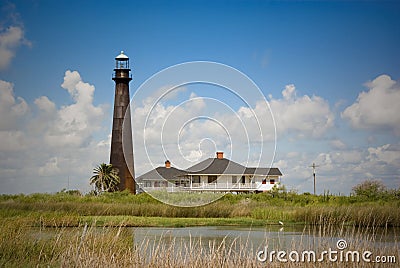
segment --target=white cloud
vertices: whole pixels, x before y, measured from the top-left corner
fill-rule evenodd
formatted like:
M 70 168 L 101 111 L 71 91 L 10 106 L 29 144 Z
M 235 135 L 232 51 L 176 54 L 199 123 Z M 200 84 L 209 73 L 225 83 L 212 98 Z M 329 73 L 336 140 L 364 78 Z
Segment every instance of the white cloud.
M 285 100 L 289 101 L 295 99 L 296 97 L 296 92 L 294 84 L 288 84 L 290 85 L 286 85 L 284 90 L 282 92 L 282 96 L 283 96 Z
M 335 164 L 357 164 L 364 160 L 363 159 L 364 157 L 362 152 L 361 151 L 353 150 L 341 150 L 343 151 L 338 151 L 331 153 L 330 154 L 332 159 Z
M 69 187 L 86 191 L 90 189 L 88 182 L 94 166 L 102 162 L 108 162 L 109 156 L 109 138 L 100 136 L 96 139 L 94 135 L 100 130 L 104 120 L 111 121 L 112 114 L 106 117 L 104 115 L 106 111 L 103 106 L 95 106 L 93 102 L 94 86 L 83 81 L 78 72 L 66 71 L 62 87 L 67 90 L 71 97 L 71 103 L 60 108 L 46 96 L 39 97 L 33 102 L 37 109 L 31 109 L 27 103 L 20 97 L 14 97 L 13 84 L 0 80 L 0 111 L 2 115 L 0 119 L 0 184 L 1 192 L 8 193 L 54 191 L 58 191 L 63 188 Z
M 333 151 L 322 151 L 318 153 L 308 152 L 291 152 L 283 156 L 278 156 L 275 165 L 280 168 L 283 174 L 283 183 L 290 189 L 296 189 L 302 192 L 313 192 L 313 180 L 311 164 L 314 162 L 319 166 L 316 168 L 317 186 L 317 193 L 323 193 L 324 190 L 328 190 L 333 193 L 339 193 L 349 194 L 353 186 L 368 178 L 379 179 L 387 186 L 392 188 L 396 188 L 400 187 L 400 144 L 386 144 L 380 146 L 356 149 L 340 149 Z
M 0 152 L 6 152 L 21 151 L 27 148 L 27 141 L 24 132 L 17 130 L 10 130 L 8 131 L 0 131 Z
M 369 90 L 365 92 L 361 92 L 355 102 L 344 110 L 341 114 L 342 118 L 349 120 L 352 126 L 352 127 L 360 129 L 391 129 L 398 137 L 400 134 L 400 87 L 399 83 L 391 79 L 391 77 L 387 75 L 381 75 L 372 81 L 366 84 Z
M 317 169 L 317 192 L 322 193 L 325 189 L 335 193 L 349 193 L 352 186 L 367 178 L 382 179 L 385 184 L 390 187 L 398 187 L 400 160 L 400 146 L 390 145 L 376 145 L 369 148 L 362 145 L 358 148 L 341 134 L 333 131 L 335 117 L 328 101 L 318 96 L 299 95 L 294 85 L 288 85 L 282 92 L 281 98 L 271 99 L 270 104 L 277 125 L 278 139 L 278 154 L 274 161 L 274 166 L 279 167 L 284 174 L 283 182 L 290 189 L 295 188 L 302 192 L 305 191 L 312 192 L 313 188 L 312 168 L 309 166 L 314 162 L 319 165 Z M 175 167 L 184 168 L 206 157 L 214 157 L 215 150 L 221 150 L 225 152 L 225 156 L 240 163 L 257 166 L 257 151 L 250 152 L 246 144 L 247 139 L 259 142 L 268 142 L 273 140 L 273 132 L 267 132 L 262 138 L 257 130 L 260 126 L 265 129 L 273 129 L 270 112 L 265 102 L 257 101 L 254 107 L 240 107 L 235 110 L 231 110 L 220 103 L 203 98 L 201 105 L 189 102 L 176 106 L 160 104 L 154 110 L 150 117 L 148 128 L 150 141 L 147 145 L 148 152 L 152 165 L 148 165 L 143 161 L 135 161 L 138 174 L 160 165 L 168 158 Z M 143 121 L 150 108 L 136 107 L 134 124 L 138 126 L 136 120 Z M 164 124 L 164 137 L 166 142 L 162 148 L 160 138 L 162 129 L 160 125 Z M 199 120 L 187 121 L 200 116 L 208 116 L 214 120 Z M 324 135 L 328 132 L 334 134 L 335 138 L 324 139 Z M 136 153 L 139 151 L 135 148 L 136 159 L 147 159 L 147 157 Z M 287 151 L 286 153 L 279 152 L 281 144 Z M 263 161 L 260 166 L 269 166 L 268 161 Z M 180 152 L 177 148 L 179 130 L 180 132 L 179 146 Z M 293 151 L 298 148 L 306 148 L 302 151 Z M 225 127 L 230 135 L 225 135 Z M 237 142 L 231 143 L 227 137 Z M 313 139 L 318 137 L 318 144 Z M 250 157 L 246 163 L 248 152 Z M 140 135 L 135 132 L 133 137 Z M 286 144 L 287 139 L 292 142 Z M 198 96 L 192 96 L 193 100 Z
M 46 113 L 53 113 L 56 111 L 56 107 L 55 103 L 49 100 L 48 97 L 44 96 L 42 96 L 38 98 L 33 102 L 37 105 L 38 108 Z
M 39 167 L 39 175 L 43 176 L 47 176 L 58 175 L 61 171 L 61 170 L 58 165 L 58 161 L 57 157 L 53 157 L 49 159 L 43 166 Z
M 393 146 L 389 144 L 385 144 L 385 145 L 374 148 L 375 147 L 369 147 L 368 150 L 369 154 L 368 156 L 368 160 L 372 161 L 381 162 L 392 165 L 396 166 L 400 166 L 400 150 L 394 146 Z
M 270 105 L 275 118 L 277 129 L 279 135 L 284 135 L 288 133 L 293 133 L 298 137 L 306 137 L 311 135 L 313 137 L 321 137 L 327 130 L 333 126 L 334 120 L 334 115 L 327 101 L 318 96 L 314 96 L 310 97 L 306 95 L 299 97 L 298 96 L 294 85 L 287 85 L 282 92 L 283 99 L 271 99 Z
M 346 148 L 347 147 L 345 143 L 339 139 L 335 139 L 330 142 L 331 146 L 335 149 L 341 149 L 341 150 Z
M 13 90 L 13 84 L 2 80 L 0 80 L 0 115 L 1 113 L 0 122 L 0 130 L 4 130 L 15 129 L 17 124 L 17 119 L 26 114 L 28 110 L 28 106 L 26 102 L 23 98 L 19 97 L 15 98 Z
M 235 111 L 223 100 L 197 96 L 192 91 L 189 98 L 174 106 L 159 102 L 154 105 L 150 102 L 144 100 L 140 105 L 136 103 L 133 113 L 133 125 L 135 148 L 135 159 L 144 159 L 135 166 L 138 175 L 162 164 L 168 158 L 177 168 L 186 168 L 195 163 L 209 157 L 215 157 L 215 150 L 224 151 L 226 157 L 239 161 L 247 161 L 256 163 L 260 157 L 264 157 L 268 166 L 272 159 L 274 138 L 274 127 L 271 114 L 265 101 L 258 101 L 254 107 L 240 107 Z M 142 144 L 144 139 L 147 144 Z M 263 153 L 260 152 L 265 149 Z
M 95 138 L 104 121 L 111 121 L 112 113 L 107 114 L 105 108 L 93 104 L 95 87 L 84 81 L 77 71 L 66 71 L 62 85 L 71 97 L 71 102 L 67 105 L 59 107 L 45 95 L 36 99 L 31 107 L 21 98 L 14 95 L 13 84 L 0 80 L 0 113 L 9 115 L 0 117 L 0 168 L 0 188 L 2 192 L 21 192 L 56 191 L 66 187 L 69 181 L 70 188 L 89 189 L 88 180 L 95 165 L 109 160 L 110 136 L 104 133 Z M 264 146 L 273 140 L 273 127 L 270 112 L 265 101 L 254 102 L 255 107 L 239 107 L 234 110 L 220 100 L 202 98 L 181 90 L 182 95 L 190 96 L 188 100 L 176 105 L 160 102 L 152 108 L 151 102 L 145 101 L 140 105 L 136 105 L 132 114 L 133 120 L 135 164 L 136 176 L 162 164 L 168 158 L 175 167 L 185 168 L 206 157 L 214 157 L 216 150 L 224 151 L 226 157 L 243 164 L 256 166 L 262 141 L 264 153 L 271 153 L 273 148 Z M 340 135 L 330 140 L 321 148 L 308 149 L 308 137 L 320 137 L 333 126 L 334 117 L 327 101 L 317 96 L 300 96 L 293 85 L 288 85 L 282 92 L 282 98 L 270 100 L 278 128 L 278 138 L 306 137 L 284 145 L 288 152 L 282 152 L 274 159 L 274 166 L 279 167 L 284 174 L 283 181 L 289 188 L 297 188 L 301 191 L 312 192 L 312 170 L 309 166 L 314 162 L 320 165 L 317 170 L 317 189 L 320 193 L 325 189 L 334 192 L 348 193 L 353 185 L 365 178 L 381 178 L 388 187 L 396 187 L 400 169 L 400 145 L 387 142 L 380 144 L 357 149 L 349 147 Z M 143 152 L 144 145 L 139 142 L 144 136 L 143 128 L 147 117 L 146 144 L 151 162 L 147 161 L 147 156 Z M 266 158 L 262 158 L 261 166 L 266 166 L 270 164 Z M 267 131 L 261 136 L 258 130 L 260 126 Z M 247 138 L 254 143 L 247 144 Z M 319 145 L 325 141 L 319 139 Z
M 93 105 L 93 96 L 95 89 L 93 85 L 83 82 L 78 72 L 74 71 L 72 72 L 68 70 L 65 74 L 63 83 L 61 86 L 68 91 L 74 101 L 74 103 L 70 105 L 61 107 L 57 112 L 56 118 L 54 120 L 48 127 L 45 137 L 47 143 L 53 146 L 61 147 L 67 145 L 80 146 L 89 141 L 93 132 L 99 130 L 104 112 L 102 107 L 96 106 Z M 45 97 L 41 97 L 34 102 L 41 109 L 49 113 L 53 113 L 54 109 L 53 103 Z
M 23 44 L 31 45 L 24 37 L 24 31 L 22 27 L 18 26 L 10 26 L 5 29 L 0 29 L 0 70 L 6 69 L 9 65 L 16 52 L 16 49 Z
M 297 96 L 295 85 L 288 85 L 282 92 L 282 98 L 270 100 L 271 110 L 265 100 L 256 101 L 254 107 L 248 107 L 242 106 L 234 110 L 223 100 L 219 100 L 199 97 L 192 93 L 189 99 L 176 106 L 168 105 L 160 102 L 152 106 L 151 101 L 143 101 L 140 106 L 137 102 L 133 114 L 133 119 L 135 143 L 135 159 L 149 159 L 151 164 L 146 166 L 142 161 L 135 170 L 140 174 L 163 163 L 166 158 L 173 161 L 177 167 L 186 168 L 192 164 L 207 157 L 213 157 L 216 150 L 225 151 L 225 156 L 239 162 L 265 166 L 270 166 L 274 154 L 275 128 L 271 109 L 274 115 L 278 133 L 278 139 L 291 133 L 297 137 L 321 137 L 333 124 L 334 116 L 327 101 L 317 96 Z M 140 144 L 144 137 L 147 145 Z

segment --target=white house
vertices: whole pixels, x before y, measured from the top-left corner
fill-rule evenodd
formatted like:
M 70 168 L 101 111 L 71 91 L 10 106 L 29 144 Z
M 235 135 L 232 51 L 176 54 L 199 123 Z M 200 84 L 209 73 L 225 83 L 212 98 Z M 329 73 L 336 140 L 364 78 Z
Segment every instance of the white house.
M 164 167 L 159 167 L 142 175 L 136 179 L 139 186 L 145 191 L 158 190 L 165 188 L 169 191 L 185 191 L 216 192 L 262 192 L 271 190 L 275 184 L 279 185 L 282 174 L 278 168 L 262 168 L 246 167 L 223 157 L 223 152 L 217 152 L 216 157 L 207 159 L 191 167 L 186 170 L 182 170 L 171 167 L 171 163 L 167 160 Z

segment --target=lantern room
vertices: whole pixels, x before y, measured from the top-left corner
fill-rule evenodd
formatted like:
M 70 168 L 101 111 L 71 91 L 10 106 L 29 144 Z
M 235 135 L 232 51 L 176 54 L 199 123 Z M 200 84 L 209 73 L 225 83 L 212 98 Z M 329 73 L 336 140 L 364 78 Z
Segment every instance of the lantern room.
M 129 57 L 125 54 L 124 55 L 124 51 L 120 51 L 122 52 L 115 58 L 116 62 L 116 65 L 114 71 L 113 80 L 116 81 L 116 79 L 122 79 L 121 81 L 122 83 L 122 80 L 127 80 L 128 82 L 132 79 L 132 75 L 130 73 Z
M 129 58 L 128 56 L 124 54 L 124 51 L 120 51 L 122 52 L 115 58 L 116 62 L 116 69 L 129 69 Z

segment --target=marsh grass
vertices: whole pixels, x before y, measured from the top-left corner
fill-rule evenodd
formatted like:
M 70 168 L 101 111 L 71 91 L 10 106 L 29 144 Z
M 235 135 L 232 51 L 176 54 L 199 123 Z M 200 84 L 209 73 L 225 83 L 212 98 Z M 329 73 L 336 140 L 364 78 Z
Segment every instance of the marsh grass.
M 100 196 L 89 196 L 73 195 L 65 193 L 49 194 L 15 195 L 0 195 L 0 218 L 19 218 L 24 217 L 30 219 L 33 225 L 62 226 L 77 226 L 84 222 L 92 222 L 99 217 L 108 217 L 107 220 L 110 224 L 110 217 L 115 217 L 114 224 L 121 224 L 117 220 L 128 216 L 130 225 L 134 225 L 141 220 L 135 217 L 172 218 L 233 219 L 242 218 L 245 225 L 253 221 L 257 224 L 275 224 L 279 221 L 304 224 L 324 224 L 328 222 L 337 225 L 343 224 L 361 226 L 400 226 L 400 201 L 395 196 L 382 201 L 370 201 L 352 196 L 317 196 L 304 194 L 300 195 L 287 193 L 281 196 L 272 196 L 268 194 L 247 194 L 235 195 L 229 194 L 210 204 L 196 207 L 179 207 L 167 205 L 156 200 L 146 194 L 134 195 L 124 192 L 106 193 Z M 157 222 L 152 221 L 154 225 L 147 226 L 160 226 L 162 220 Z M 200 225 L 205 225 L 204 220 Z
M 309 249 L 322 250 L 331 245 L 332 241 L 323 240 L 322 237 L 343 238 L 350 242 L 350 249 L 371 250 L 371 244 L 381 239 L 378 230 L 388 230 L 389 227 L 400 226 L 400 202 L 397 196 L 388 196 L 384 200 L 372 201 L 364 198 L 326 195 L 318 196 L 303 194 L 284 193 L 279 195 L 259 194 L 227 195 L 208 205 L 190 208 L 170 206 L 156 200 L 147 194 L 131 195 L 125 192 L 117 193 L 106 193 L 100 196 L 83 196 L 78 193 L 71 194 L 63 192 L 54 194 L 10 195 L 0 195 L 0 267 L 243 267 L 281 267 L 281 263 L 260 263 L 256 258 L 257 248 L 248 241 L 236 240 L 207 243 L 200 239 L 193 239 L 188 243 L 172 237 L 169 242 L 144 240 L 136 245 L 132 236 L 132 230 L 122 226 L 167 226 L 171 227 L 228 225 L 249 226 L 264 226 L 282 221 L 286 224 L 305 224 L 304 239 L 292 241 L 289 246 L 293 249 Z M 286 263 L 286 267 L 359 267 L 354 263 Z M 375 255 L 396 255 L 397 265 L 400 260 L 398 240 L 394 243 L 373 249 Z M 376 265 L 363 263 L 362 267 L 373 267 Z M 396 264 L 385 264 L 385 267 L 396 267 Z
M 131 228 L 117 227 L 105 227 L 99 228 L 94 225 L 81 225 L 77 228 L 59 227 L 50 229 L 46 227 L 32 228 L 23 221 L 14 221 L 12 222 L 4 222 L 0 227 L 0 267 L 281 267 L 282 263 L 275 261 L 271 263 L 258 261 L 256 255 L 260 248 L 247 239 L 234 238 L 229 240 L 225 238 L 218 242 L 214 240 L 207 241 L 200 238 L 190 238 L 188 241 L 166 235 L 162 238 L 151 240 L 146 238 L 136 243 L 134 241 L 134 233 Z M 329 247 L 333 248 L 337 238 L 345 238 L 349 243 L 349 250 L 371 250 L 375 255 L 396 256 L 397 266 L 399 259 L 399 246 L 398 242 L 382 247 L 371 247 L 374 242 L 379 241 L 380 237 L 375 226 L 360 228 L 355 226 L 339 227 L 333 222 L 325 222 L 321 224 L 305 227 L 301 239 L 293 240 L 289 245 L 276 244 L 274 249 L 278 250 L 288 246 L 287 250 L 314 250 L 319 253 Z M 290 262 L 285 263 L 284 267 L 375 267 L 375 264 L 347 262 L 340 262 L 334 263 L 325 261 L 320 263 L 309 262 L 297 263 Z M 395 263 L 386 263 L 383 267 L 397 267 Z M 264 243 L 268 244 L 268 237 Z

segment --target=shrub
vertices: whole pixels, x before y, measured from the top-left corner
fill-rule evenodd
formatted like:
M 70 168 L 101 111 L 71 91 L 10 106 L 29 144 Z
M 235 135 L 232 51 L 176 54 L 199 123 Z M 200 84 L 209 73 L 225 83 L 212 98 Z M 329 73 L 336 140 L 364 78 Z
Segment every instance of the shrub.
M 386 195 L 387 193 L 387 189 L 385 185 L 381 182 L 377 180 L 367 180 L 353 187 L 352 190 L 356 196 L 360 196 L 365 197 L 369 199 L 375 200 Z

